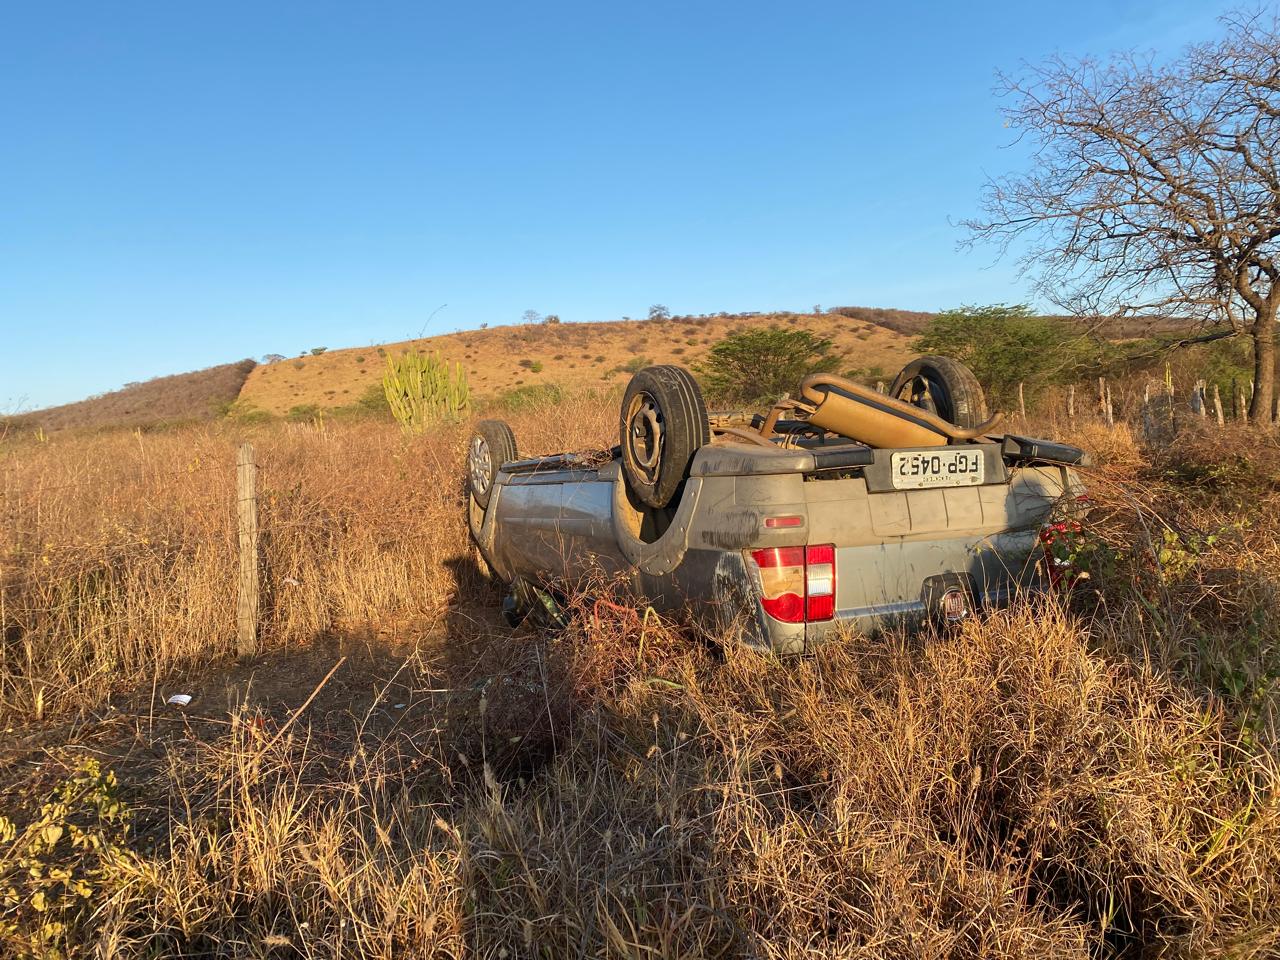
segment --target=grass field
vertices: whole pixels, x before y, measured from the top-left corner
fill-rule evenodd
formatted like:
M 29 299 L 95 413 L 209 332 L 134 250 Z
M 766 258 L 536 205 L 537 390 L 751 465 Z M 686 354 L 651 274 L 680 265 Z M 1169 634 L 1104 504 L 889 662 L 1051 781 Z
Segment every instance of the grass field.
M 842 639 L 805 658 L 776 660 L 582 597 L 564 634 L 501 627 L 497 593 L 478 570 L 462 524 L 464 424 L 413 437 L 372 421 L 244 427 L 225 422 L 160 433 L 11 442 L 1 448 L 0 605 L 0 955 L 126 957 L 903 957 L 1274 956 L 1280 947 L 1280 775 L 1276 758 L 1280 541 L 1270 521 L 1280 500 L 1280 451 L 1268 433 L 1191 433 L 1177 443 L 1146 449 L 1126 429 L 1082 424 L 1069 433 L 1098 459 L 1089 479 L 1096 504 L 1076 557 L 1091 573 L 1069 596 L 1027 602 L 944 635 Z M 258 447 L 264 540 L 264 651 L 249 662 L 234 661 L 234 447 L 247 436 Z M 512 416 L 523 452 L 599 447 L 616 431 L 616 397 L 588 393 Z M 164 705 L 174 692 L 194 695 L 187 709 Z

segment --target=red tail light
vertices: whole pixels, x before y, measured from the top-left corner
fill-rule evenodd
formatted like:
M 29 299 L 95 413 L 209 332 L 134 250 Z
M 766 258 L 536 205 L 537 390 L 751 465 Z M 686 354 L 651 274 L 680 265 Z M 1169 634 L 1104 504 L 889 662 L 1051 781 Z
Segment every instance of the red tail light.
M 834 544 L 770 548 L 751 551 L 751 556 L 759 571 L 762 590 L 762 606 L 769 616 L 784 623 L 796 623 L 828 620 L 834 617 L 836 576 Z
M 811 546 L 806 549 L 806 620 L 811 622 L 833 619 L 835 608 L 835 550 L 833 544 Z

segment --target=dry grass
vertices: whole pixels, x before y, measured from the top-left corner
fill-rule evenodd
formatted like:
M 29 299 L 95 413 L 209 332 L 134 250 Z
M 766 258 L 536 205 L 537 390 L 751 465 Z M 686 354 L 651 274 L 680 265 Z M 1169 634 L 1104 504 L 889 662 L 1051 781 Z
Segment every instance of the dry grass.
M 358 957 L 450 956 L 787 957 L 1273 956 L 1280 947 L 1280 773 L 1276 765 L 1276 540 L 1270 527 L 1280 460 L 1263 437 L 1196 437 L 1159 451 L 1142 450 L 1124 429 L 1078 431 L 1097 457 L 1095 510 L 1078 556 L 1091 575 L 1068 600 L 1027 601 L 938 637 L 843 638 L 808 657 L 781 661 L 733 646 L 708 647 L 676 626 L 582 599 L 564 633 L 499 629 L 461 527 L 461 427 L 408 439 L 379 424 L 275 427 L 254 434 L 263 468 L 268 650 L 251 664 L 232 665 L 231 468 L 236 435 L 222 428 L 11 447 L 4 451 L 4 632 L 0 703 L 10 740 L 0 753 L 0 806 L 17 828 L 11 840 L 0 823 L 0 952 L 107 956 Z M 516 433 L 528 452 L 598 445 L 614 432 L 612 402 L 580 398 L 518 415 Z M 186 713 L 157 703 L 177 689 L 198 693 Z M 38 804 L 72 777 L 56 808 Z

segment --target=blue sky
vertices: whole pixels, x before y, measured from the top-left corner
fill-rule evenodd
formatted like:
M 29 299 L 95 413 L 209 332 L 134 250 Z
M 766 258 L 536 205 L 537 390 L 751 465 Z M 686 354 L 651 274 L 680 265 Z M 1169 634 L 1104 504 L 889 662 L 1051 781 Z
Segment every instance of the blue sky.
M 1028 298 L 1011 265 L 957 250 L 955 220 L 973 213 L 984 176 L 1019 167 L 992 93 L 994 73 L 1052 53 L 1085 54 L 1135 48 L 1167 53 L 1215 34 L 1224 4 L 1186 0 L 1036 4 L 1022 2 L 517 4 L 353 3 L 45 3 L 0 3 L 0 411 L 65 402 L 136 380 L 249 357 L 402 339 L 427 327 L 428 334 L 517 321 L 530 308 L 572 321 L 641 316 L 657 301 L 680 313 L 852 304 L 920 309 Z

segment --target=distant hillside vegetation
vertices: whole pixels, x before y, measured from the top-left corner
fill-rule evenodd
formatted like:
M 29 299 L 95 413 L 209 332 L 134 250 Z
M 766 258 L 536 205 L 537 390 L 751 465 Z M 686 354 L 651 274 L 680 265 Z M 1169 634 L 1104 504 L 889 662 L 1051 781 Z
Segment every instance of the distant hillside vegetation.
M 247 360 L 186 374 L 162 377 L 79 402 L 0 419 L 0 428 L 53 431 L 74 428 L 149 427 L 168 423 L 215 418 L 233 408 L 237 414 L 289 415 L 306 411 L 359 408 L 380 393 L 386 357 L 411 349 L 437 353 L 464 367 L 475 400 L 497 399 L 509 391 L 572 386 L 603 386 L 624 382 L 637 368 L 656 363 L 673 363 L 692 368 L 722 338 L 751 328 L 772 326 L 808 330 L 831 339 L 844 360 L 837 371 L 869 383 L 889 379 L 913 354 L 912 341 L 924 332 L 936 313 L 860 306 L 837 306 L 819 312 L 725 313 L 643 320 L 561 323 L 558 319 L 458 332 L 388 344 L 330 350 L 320 347 L 293 359 L 271 354 L 263 365 Z M 1094 322 L 1056 317 L 1081 330 L 1115 340 L 1132 340 L 1185 330 L 1188 323 L 1162 318 Z M 1152 364 L 1163 365 L 1163 353 Z
M 561 323 L 541 322 L 466 331 L 378 346 L 330 350 L 258 365 L 239 396 L 241 409 L 283 415 L 294 409 L 343 407 L 359 401 L 380 385 L 387 355 L 411 349 L 440 353 L 447 361 L 462 363 L 475 398 L 493 398 L 509 390 L 543 385 L 598 386 L 624 382 L 631 372 L 651 363 L 695 364 L 716 343 L 729 334 L 756 327 L 778 326 L 788 329 L 807 329 L 832 339 L 846 361 L 840 370 L 865 379 L 890 378 L 910 356 L 910 337 L 924 328 L 932 314 L 850 307 L 820 314 L 787 312 L 673 316 L 667 319 Z
M 47 432 L 70 429 L 142 428 L 177 422 L 211 419 L 222 415 L 238 396 L 246 380 L 257 364 L 247 359 L 188 373 L 159 377 L 143 382 L 130 384 L 121 389 L 76 402 L 1 419 L 1 424 L 20 431 L 42 429 Z

